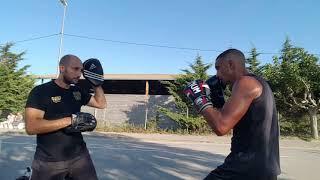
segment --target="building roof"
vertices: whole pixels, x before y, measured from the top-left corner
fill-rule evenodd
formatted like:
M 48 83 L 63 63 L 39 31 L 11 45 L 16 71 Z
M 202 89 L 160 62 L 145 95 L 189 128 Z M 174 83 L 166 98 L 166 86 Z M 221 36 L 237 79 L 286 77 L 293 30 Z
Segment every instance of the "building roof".
M 177 78 L 178 74 L 104 74 L 104 79 L 107 80 L 174 80 Z M 55 74 L 51 74 L 47 75 L 34 75 L 33 77 L 37 79 L 53 79 L 57 78 L 57 75 Z M 83 78 L 82 76 L 81 78 Z

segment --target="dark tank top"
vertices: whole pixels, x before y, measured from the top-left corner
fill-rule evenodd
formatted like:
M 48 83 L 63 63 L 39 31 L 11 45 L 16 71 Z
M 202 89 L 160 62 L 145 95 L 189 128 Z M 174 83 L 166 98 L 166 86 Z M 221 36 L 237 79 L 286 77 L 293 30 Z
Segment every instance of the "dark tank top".
M 263 89 L 261 95 L 252 102 L 247 112 L 246 113 L 233 129 L 233 135 L 231 145 L 231 152 L 227 159 L 229 159 L 231 164 L 233 161 L 238 166 L 243 167 L 238 169 L 243 172 L 262 174 L 260 173 L 276 175 L 280 174 L 279 147 L 279 129 L 276 106 L 272 91 L 269 85 L 263 78 L 250 74 L 247 75 L 254 78 L 261 83 Z

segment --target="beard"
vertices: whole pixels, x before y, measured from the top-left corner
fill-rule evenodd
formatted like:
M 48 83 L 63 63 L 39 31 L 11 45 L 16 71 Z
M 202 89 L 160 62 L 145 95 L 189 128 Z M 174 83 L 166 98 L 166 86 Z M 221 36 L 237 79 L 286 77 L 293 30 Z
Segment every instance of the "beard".
M 76 84 L 76 81 L 65 77 L 63 77 L 63 82 L 69 85 L 74 84 Z

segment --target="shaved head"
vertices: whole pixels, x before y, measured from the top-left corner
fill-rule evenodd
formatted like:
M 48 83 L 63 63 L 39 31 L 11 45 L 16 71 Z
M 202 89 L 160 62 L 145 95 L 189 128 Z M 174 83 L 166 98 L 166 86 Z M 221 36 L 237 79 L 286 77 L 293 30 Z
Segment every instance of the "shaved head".
M 245 67 L 245 57 L 243 53 L 239 50 L 235 49 L 229 49 L 225 51 L 219 55 L 216 59 L 216 61 L 222 61 L 220 60 L 226 61 L 224 60 L 229 61 L 233 61 L 238 64 L 244 67 Z
M 225 84 L 232 84 L 240 77 L 248 73 L 247 72 L 245 65 L 245 60 L 246 60 L 244 55 L 240 50 L 234 49 L 228 49 L 219 55 L 216 59 L 215 66 L 217 73 L 218 78 L 222 80 Z
M 62 57 L 59 63 L 59 69 L 60 71 L 59 78 L 63 83 L 68 85 L 72 84 L 76 84 L 80 78 L 82 73 L 83 66 L 81 61 L 78 57 L 74 55 L 69 54 Z
M 69 54 L 64 56 L 60 59 L 59 65 L 62 66 L 67 66 L 71 63 L 70 62 L 74 61 L 78 61 L 82 62 L 81 61 L 78 57 L 74 55 Z

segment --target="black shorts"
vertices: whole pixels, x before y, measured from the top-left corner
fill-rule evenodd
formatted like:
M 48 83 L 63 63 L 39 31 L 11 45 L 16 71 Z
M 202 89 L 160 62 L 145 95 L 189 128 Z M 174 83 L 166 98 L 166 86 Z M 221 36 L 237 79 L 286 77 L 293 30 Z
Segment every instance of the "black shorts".
M 98 180 L 97 175 L 94 166 L 90 157 L 89 153 L 87 153 L 73 159 L 65 161 L 53 162 L 48 162 L 35 159 L 32 163 L 32 173 L 31 180 L 65 180 L 63 179 L 70 180 Z
M 226 171 L 228 170 L 220 169 L 218 166 L 218 168 L 210 172 L 204 179 L 205 180 L 277 180 L 277 175 L 254 175 L 256 176 L 248 175 L 238 174 L 231 171 Z
M 259 171 L 256 169 L 257 165 L 254 160 L 255 156 L 253 154 L 249 153 L 239 153 L 235 154 L 229 154 L 226 158 L 223 164 L 219 166 L 208 174 L 204 179 L 205 180 L 276 180 L 278 176 L 267 172 Z

